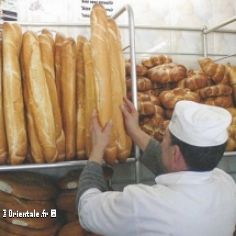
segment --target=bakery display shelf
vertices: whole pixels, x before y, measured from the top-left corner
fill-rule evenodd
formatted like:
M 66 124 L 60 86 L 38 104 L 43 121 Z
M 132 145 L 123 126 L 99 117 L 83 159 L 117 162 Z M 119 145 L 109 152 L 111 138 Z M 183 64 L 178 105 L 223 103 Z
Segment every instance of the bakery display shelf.
M 68 161 L 53 163 L 34 164 L 30 164 L 12 165 L 0 165 L 0 172 L 9 171 L 15 171 L 30 170 L 41 169 L 60 168 L 82 167 L 82 166 L 86 165 L 87 161 L 88 160 L 71 160 L 73 161 Z M 133 157 L 134 158 L 128 158 L 126 162 L 127 163 L 131 163 L 136 161 L 137 160 Z
M 124 28 L 128 30 L 129 38 L 128 37 L 129 43 L 131 68 L 132 90 L 132 100 L 137 110 L 138 105 L 137 96 L 137 85 L 135 65 L 136 65 L 135 54 L 135 32 L 134 17 L 132 7 L 129 5 L 125 5 L 111 17 L 115 20 L 124 13 L 127 12 L 128 20 L 128 25 L 119 26 L 119 28 Z M 87 160 L 73 160 L 67 161 L 54 163 L 32 164 L 10 165 L 0 165 L 0 172 L 7 171 L 35 170 L 38 169 L 62 168 L 70 168 L 78 166 L 79 167 L 86 165 Z M 13 22 L 19 24 L 24 27 L 50 27 L 50 31 L 56 32 L 52 27 L 62 27 L 69 28 L 67 27 L 89 28 L 91 24 L 65 23 L 55 23 L 45 22 L 41 23 L 19 22 Z M 139 155 L 139 149 L 136 145 L 134 148 L 134 157 L 131 157 L 126 160 L 127 163 L 135 163 L 135 176 L 136 182 L 139 182 L 140 168 L 138 159 Z M 0 25 L 0 31 L 2 30 Z

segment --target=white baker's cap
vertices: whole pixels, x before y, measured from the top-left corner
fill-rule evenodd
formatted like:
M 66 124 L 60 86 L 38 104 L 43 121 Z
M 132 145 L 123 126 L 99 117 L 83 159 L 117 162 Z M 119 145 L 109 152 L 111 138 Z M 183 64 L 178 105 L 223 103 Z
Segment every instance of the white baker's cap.
M 169 131 L 175 136 L 182 141 L 188 144 L 201 147 L 214 146 L 220 145 L 226 142 L 228 138 L 228 134 L 227 129 L 230 124 L 232 120 L 232 116 L 226 109 L 214 106 L 202 104 L 190 101 L 180 101 L 176 103 L 173 114 L 171 120 L 169 124 Z

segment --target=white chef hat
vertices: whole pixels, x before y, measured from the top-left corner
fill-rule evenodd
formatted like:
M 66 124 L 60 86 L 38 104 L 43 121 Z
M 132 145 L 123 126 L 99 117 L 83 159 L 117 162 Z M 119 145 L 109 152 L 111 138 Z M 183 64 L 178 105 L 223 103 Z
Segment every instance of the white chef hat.
M 175 136 L 182 141 L 186 143 L 191 145 L 203 147 L 210 146 L 215 146 L 220 145 L 226 142 L 228 138 L 228 134 L 227 129 L 230 124 L 232 120 L 231 114 L 225 109 L 219 107 L 202 104 L 190 101 L 180 101 L 176 103 L 174 111 L 171 120 L 169 124 L 169 131 Z

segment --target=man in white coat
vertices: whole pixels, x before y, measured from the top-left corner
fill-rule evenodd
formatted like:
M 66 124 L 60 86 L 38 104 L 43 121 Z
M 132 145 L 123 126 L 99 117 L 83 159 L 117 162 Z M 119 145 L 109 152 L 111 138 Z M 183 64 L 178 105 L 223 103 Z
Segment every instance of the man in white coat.
M 130 101 L 124 98 L 125 102 L 121 109 L 123 113 L 127 132 L 136 144 L 144 152 L 140 159 L 143 164 L 156 174 L 162 173 L 156 177 L 154 186 L 139 184 L 126 186 L 122 192 L 114 191 L 107 191 L 102 172 L 103 154 L 108 143 L 112 125 L 109 122 L 103 130 L 99 125 L 96 114 L 94 114 L 92 123 L 93 147 L 88 163 L 81 174 L 76 202 L 80 223 L 85 229 L 104 236 L 185 236 L 233 236 L 236 220 L 236 186 L 234 180 L 226 173 L 216 167 L 223 155 L 228 137 L 227 129 L 231 122 L 231 115 L 226 109 L 205 105 L 189 101 L 181 101 L 176 104 L 172 117 L 162 143 L 157 142 L 141 130 L 138 124 L 138 114 Z

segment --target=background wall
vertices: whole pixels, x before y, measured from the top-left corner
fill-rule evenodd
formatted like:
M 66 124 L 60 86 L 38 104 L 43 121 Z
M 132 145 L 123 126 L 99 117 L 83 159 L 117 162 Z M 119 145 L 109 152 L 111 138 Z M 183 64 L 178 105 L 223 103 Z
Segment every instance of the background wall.
M 129 4 L 133 7 L 135 22 L 135 26 L 168 26 L 191 27 L 201 27 L 206 26 L 211 27 L 236 15 L 236 0 L 165 0 L 114 0 L 114 9 L 119 10 L 124 4 Z M 197 58 L 203 53 L 202 46 L 202 40 L 200 32 L 183 32 L 156 30 L 142 30 L 138 29 L 136 32 L 136 48 L 138 61 L 142 56 L 149 56 L 146 53 L 172 53 L 170 52 L 200 54 L 196 56 L 183 56 L 172 55 L 176 62 L 185 64 L 189 68 L 198 68 Z M 23 1 L 18 1 L 19 21 L 28 22 L 46 22 L 69 23 L 89 23 L 81 19 L 81 0 L 25 0 Z M 236 34 L 210 33 L 208 42 L 209 52 L 215 54 L 229 54 L 236 53 Z M 128 165 L 117 166 L 113 180 L 117 188 L 121 188 L 127 181 L 131 182 L 134 181 L 134 165 Z M 89 28 L 67 27 L 60 27 L 55 30 L 63 32 L 68 35 L 76 37 L 79 33 L 88 37 L 90 32 Z M 225 157 L 219 166 L 228 171 L 236 171 L 236 157 Z M 141 174 L 143 182 L 152 183 L 154 176 L 143 167 L 141 167 Z M 127 30 L 122 30 L 122 38 L 124 47 L 128 44 L 128 37 Z M 124 14 L 118 21 L 119 24 L 127 24 L 127 18 Z M 223 29 L 227 29 L 236 30 L 236 21 Z M 222 63 L 230 62 L 236 65 L 236 61 L 234 57 L 223 61 Z M 64 172 L 60 169 L 60 173 Z M 145 53 L 144 55 L 139 53 Z

